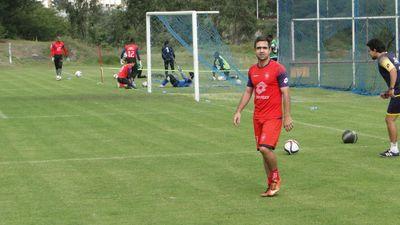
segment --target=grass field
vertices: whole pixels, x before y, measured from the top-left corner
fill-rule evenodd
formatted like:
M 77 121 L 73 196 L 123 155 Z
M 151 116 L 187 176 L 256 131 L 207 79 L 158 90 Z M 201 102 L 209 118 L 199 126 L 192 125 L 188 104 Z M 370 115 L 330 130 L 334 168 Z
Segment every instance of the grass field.
M 258 196 L 265 188 L 265 179 L 260 155 L 255 151 L 251 121 L 252 104 L 244 111 L 240 128 L 232 127 L 232 116 L 240 96 L 238 92 L 206 93 L 198 104 L 190 93 L 170 93 L 168 87 L 166 95 L 156 89 L 153 94 L 147 94 L 144 88 L 133 90 L 116 89 L 110 75 L 106 77 L 104 85 L 98 85 L 98 67 L 81 67 L 83 77 L 55 82 L 53 66 L 0 66 L 0 225 L 54 225 L 58 224 L 85 225 L 160 224 L 164 225 L 217 224 L 238 224 L 304 225 L 319 224 L 352 225 L 365 224 L 378 225 L 399 224 L 400 196 L 398 192 L 399 178 L 399 159 L 382 159 L 376 155 L 387 147 L 387 137 L 384 119 L 387 102 L 375 97 L 318 89 L 292 89 L 292 111 L 295 127 L 294 132 L 282 133 L 277 153 L 283 184 L 280 194 L 274 198 L 262 198 Z M 288 156 L 282 150 L 282 142 L 290 138 L 298 139 L 302 150 L 296 155 Z M 356 130 L 359 135 L 358 144 L 341 144 L 341 134 L 346 129 Z M 65 66 L 70 72 L 79 69 Z M 317 106 L 318 110 L 310 110 L 310 106 Z

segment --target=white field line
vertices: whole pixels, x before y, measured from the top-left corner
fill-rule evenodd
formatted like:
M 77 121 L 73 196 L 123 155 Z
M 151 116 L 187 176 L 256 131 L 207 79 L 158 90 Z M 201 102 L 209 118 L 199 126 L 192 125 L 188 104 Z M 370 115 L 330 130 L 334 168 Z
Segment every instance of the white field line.
M 225 155 L 240 154 L 256 154 L 256 151 L 248 150 L 250 151 L 234 152 L 223 152 L 201 153 L 192 153 L 170 154 L 163 154 L 141 155 L 124 156 L 104 157 L 82 158 L 57 159 L 43 160 L 38 160 L 16 161 L 8 161 L 0 162 L 0 165 L 4 165 L 25 164 L 43 164 L 48 163 L 69 162 L 92 161 L 97 161 L 120 160 L 138 159 L 151 158 L 165 158 L 184 157 L 207 156 Z
M 0 119 L 7 119 L 10 118 L 1 111 L 0 112 Z
M 298 123 L 299 124 L 310 127 L 319 128 L 333 131 L 342 133 L 345 129 L 335 128 L 337 127 L 331 127 L 315 124 L 303 122 L 296 120 L 294 120 L 294 124 Z M 357 132 L 358 135 L 363 136 L 364 136 L 381 140 L 388 140 L 388 138 L 384 138 L 379 136 L 374 135 L 365 133 L 361 133 Z M 234 109 L 235 108 L 228 106 L 211 103 L 208 104 L 212 104 L 215 106 Z M 252 110 L 248 109 L 246 109 L 242 110 L 248 112 L 251 114 L 252 114 Z M 234 112 L 233 110 L 232 112 Z

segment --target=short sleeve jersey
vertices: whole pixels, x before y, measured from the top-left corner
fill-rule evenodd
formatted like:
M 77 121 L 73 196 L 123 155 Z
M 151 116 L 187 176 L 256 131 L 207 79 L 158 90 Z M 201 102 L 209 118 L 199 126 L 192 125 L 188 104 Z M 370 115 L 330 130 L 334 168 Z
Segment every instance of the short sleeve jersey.
M 393 68 L 397 70 L 397 79 L 395 83 L 395 93 L 399 93 L 400 84 L 399 86 L 400 80 L 400 65 L 399 61 L 395 55 L 396 54 L 391 53 L 387 53 L 382 55 L 378 58 L 378 68 L 381 75 L 385 81 L 388 87 L 390 86 L 390 72 Z
M 135 44 L 127 44 L 129 45 L 125 45 L 125 51 L 127 58 L 138 58 L 138 51 L 139 47 Z
M 281 87 L 288 87 L 288 78 L 284 66 L 275 61 L 271 60 L 265 67 L 259 67 L 257 63 L 251 67 L 248 72 L 248 80 L 247 87 L 254 87 L 254 119 L 263 120 L 282 118 L 282 98 Z
M 127 64 L 122 67 L 121 68 L 118 74 L 118 77 L 121 78 L 127 78 L 132 67 L 130 64 Z
M 51 56 L 58 55 L 68 55 L 68 52 L 66 48 L 65 47 L 64 42 L 60 41 L 55 41 L 57 42 L 53 42 L 50 47 Z

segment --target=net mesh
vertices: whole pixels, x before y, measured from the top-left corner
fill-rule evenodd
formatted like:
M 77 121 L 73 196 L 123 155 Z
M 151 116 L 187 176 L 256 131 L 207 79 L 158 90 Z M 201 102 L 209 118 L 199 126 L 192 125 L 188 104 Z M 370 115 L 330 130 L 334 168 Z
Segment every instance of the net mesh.
M 303 86 L 318 86 L 337 89 L 348 90 L 363 94 L 376 94 L 386 87 L 378 72 L 376 62 L 371 61 L 368 54 L 366 43 L 370 38 L 379 38 L 387 45 L 388 51 L 396 52 L 396 23 L 395 0 L 381 0 L 377 1 L 355 0 L 354 9 L 354 17 L 394 17 L 392 18 L 355 18 L 355 53 L 355 75 L 353 84 L 352 33 L 352 2 L 347 0 L 319 0 L 320 22 L 320 75 L 318 79 L 318 66 L 317 61 L 318 53 L 317 42 L 318 44 L 317 20 L 304 20 L 306 19 L 317 18 L 317 0 L 311 0 L 307 1 L 279 0 L 279 16 L 280 46 L 279 59 L 289 70 L 292 85 Z M 337 20 L 331 20 L 335 17 L 347 17 L 347 19 Z
M 197 30 L 198 34 L 198 48 L 200 91 L 201 94 L 230 91 L 235 92 L 240 91 L 244 86 L 247 78 L 239 68 L 242 68 L 235 59 L 232 54 L 228 45 L 224 43 L 221 36 L 214 25 L 213 19 L 217 19 L 217 15 L 202 14 L 198 14 L 197 18 L 198 22 Z M 179 79 L 183 78 L 178 70 L 178 66 L 182 68 L 184 74 L 188 76 L 188 72 L 193 70 L 193 46 L 192 15 L 159 15 L 157 16 L 151 16 L 151 40 L 152 52 L 151 56 L 152 64 L 152 81 L 155 92 L 164 79 L 165 75 L 164 63 L 161 56 L 161 50 L 164 42 L 169 41 L 170 45 L 174 50 L 176 56 L 175 61 L 175 71 L 171 72 Z M 214 69 L 214 56 L 216 52 L 228 63 L 230 68 L 228 77 L 224 70 Z M 164 88 L 157 91 L 166 91 L 181 92 L 186 90 L 180 89 L 166 89 Z M 213 71 L 217 79 L 213 80 Z M 194 91 L 189 89 L 188 91 Z

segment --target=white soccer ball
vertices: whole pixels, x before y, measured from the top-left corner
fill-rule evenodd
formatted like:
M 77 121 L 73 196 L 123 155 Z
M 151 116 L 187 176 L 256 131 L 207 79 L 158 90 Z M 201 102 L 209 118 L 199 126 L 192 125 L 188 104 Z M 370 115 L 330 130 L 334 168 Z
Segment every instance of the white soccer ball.
M 63 78 L 61 76 L 57 75 L 56 78 L 57 81 L 59 81 Z
M 290 139 L 286 141 L 284 145 L 284 151 L 290 155 L 294 154 L 298 152 L 299 152 L 300 148 L 299 144 L 296 140 L 292 139 Z
M 241 85 L 242 83 L 242 82 L 240 79 L 236 79 L 236 85 Z
M 80 71 L 76 71 L 75 74 L 76 77 L 80 78 L 82 76 L 82 72 Z
M 148 85 L 147 81 L 145 81 L 142 83 L 142 87 L 147 87 Z
M 219 76 L 218 75 L 217 80 L 221 81 L 225 81 L 226 80 L 225 76 Z
M 116 79 L 118 78 L 118 74 L 113 74 L 113 78 Z

